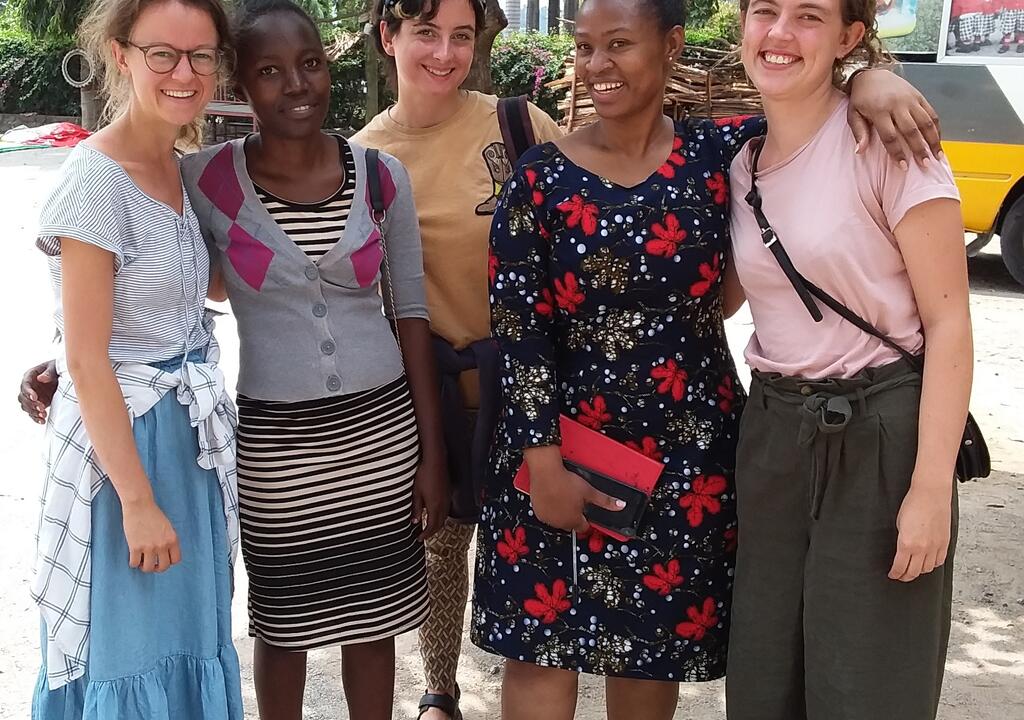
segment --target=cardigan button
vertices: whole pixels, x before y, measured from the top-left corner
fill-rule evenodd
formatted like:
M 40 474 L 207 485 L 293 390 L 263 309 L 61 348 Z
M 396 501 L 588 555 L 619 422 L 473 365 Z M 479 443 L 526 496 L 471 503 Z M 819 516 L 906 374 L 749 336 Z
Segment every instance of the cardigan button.
M 323 354 L 328 355 L 334 354 L 336 350 L 336 346 L 334 342 L 330 340 L 326 340 L 321 343 L 320 348 Z
M 312 309 L 313 315 L 318 318 L 322 318 L 326 316 L 327 312 L 327 306 L 322 303 L 316 303 Z
M 318 270 L 315 266 L 311 265 L 305 268 L 305 276 L 310 280 L 317 280 L 319 276 Z
M 328 377 L 326 385 L 327 389 L 331 392 L 336 392 L 341 389 L 341 381 L 339 377 L 335 375 L 332 375 Z

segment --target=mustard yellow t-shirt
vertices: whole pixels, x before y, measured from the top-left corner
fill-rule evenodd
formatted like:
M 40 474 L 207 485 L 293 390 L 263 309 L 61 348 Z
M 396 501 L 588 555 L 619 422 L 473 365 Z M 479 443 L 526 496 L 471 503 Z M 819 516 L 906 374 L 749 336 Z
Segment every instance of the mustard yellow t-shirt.
M 351 139 L 358 144 L 379 149 L 398 158 L 409 172 L 421 231 L 427 303 L 432 331 L 459 349 L 490 335 L 489 318 L 487 251 L 491 221 L 502 186 L 512 174 L 497 120 L 497 97 L 470 91 L 462 107 L 450 119 L 429 128 L 410 128 L 397 124 L 386 111 L 379 114 Z M 559 139 L 563 133 L 553 120 L 532 103 L 529 108 L 537 143 Z

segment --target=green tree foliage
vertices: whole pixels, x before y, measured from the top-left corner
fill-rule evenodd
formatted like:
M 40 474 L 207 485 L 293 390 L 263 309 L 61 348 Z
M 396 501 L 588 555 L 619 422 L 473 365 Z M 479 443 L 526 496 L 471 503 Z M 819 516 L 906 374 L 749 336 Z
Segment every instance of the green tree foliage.
M 564 75 L 565 62 L 573 47 L 572 36 L 562 34 L 548 35 L 530 32 L 513 32 L 498 36 L 491 57 L 491 66 L 495 94 L 505 97 L 527 95 L 537 105 L 553 116 L 558 117 L 557 105 L 560 95 L 544 85 Z
M 89 6 L 89 0 L 14 0 L 10 5 L 18 14 L 23 27 L 34 36 L 38 38 L 54 38 L 67 39 L 73 37 L 79 23 Z

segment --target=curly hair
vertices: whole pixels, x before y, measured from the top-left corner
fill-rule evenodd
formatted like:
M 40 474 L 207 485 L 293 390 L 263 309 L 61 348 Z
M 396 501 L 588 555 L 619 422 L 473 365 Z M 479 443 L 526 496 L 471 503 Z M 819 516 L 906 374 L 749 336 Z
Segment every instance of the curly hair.
M 370 23 L 370 32 L 388 75 L 388 81 L 393 89 L 397 87 L 397 70 L 394 58 L 386 53 L 384 49 L 380 26 L 383 20 L 392 36 L 398 33 L 403 23 L 410 19 L 416 19 L 422 22 L 430 22 L 436 17 L 444 0 L 375 0 Z M 468 1 L 474 13 L 477 33 L 485 26 L 485 3 L 498 0 L 463 0 Z
M 844 57 L 835 61 L 833 69 L 833 84 L 837 87 L 842 87 L 849 72 L 854 69 L 875 67 L 894 63 L 894 59 L 882 45 L 876 25 L 877 0 L 839 0 L 843 23 L 847 26 L 859 21 L 864 25 L 865 33 L 856 47 Z M 740 0 L 740 11 L 746 13 L 751 0 Z
M 170 0 L 95 0 L 80 25 L 78 36 L 83 48 L 93 60 L 99 62 L 103 69 L 101 93 L 106 99 L 102 118 L 108 122 L 122 115 L 127 109 L 131 95 L 130 80 L 118 71 L 111 47 L 113 41 L 122 42 L 129 38 L 138 19 L 147 8 Z M 226 10 L 219 0 L 176 0 L 181 3 L 207 13 L 211 19 L 217 32 L 219 48 L 224 54 L 225 60 L 218 74 L 221 82 L 230 74 L 232 61 L 230 24 Z M 204 118 L 201 114 L 188 125 L 182 127 L 179 134 L 179 143 L 194 147 L 201 143 Z

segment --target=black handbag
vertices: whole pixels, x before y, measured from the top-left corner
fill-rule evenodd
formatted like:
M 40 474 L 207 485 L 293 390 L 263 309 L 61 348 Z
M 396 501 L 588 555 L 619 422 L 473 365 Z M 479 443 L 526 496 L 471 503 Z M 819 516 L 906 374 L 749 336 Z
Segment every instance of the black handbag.
M 823 318 L 820 308 L 815 304 L 815 299 L 863 331 L 877 338 L 900 354 L 917 373 L 923 374 L 924 366 L 923 357 L 912 354 L 845 305 L 808 280 L 796 269 L 762 210 L 762 199 L 756 185 L 756 175 L 763 142 L 759 142 L 754 150 L 751 163 L 751 188 L 745 198 L 752 210 L 760 230 L 763 243 L 772 253 L 815 322 L 820 322 Z M 956 476 L 960 482 L 988 477 L 991 471 L 990 454 L 982 432 L 972 414 L 968 413 L 965 427 L 956 461 Z

